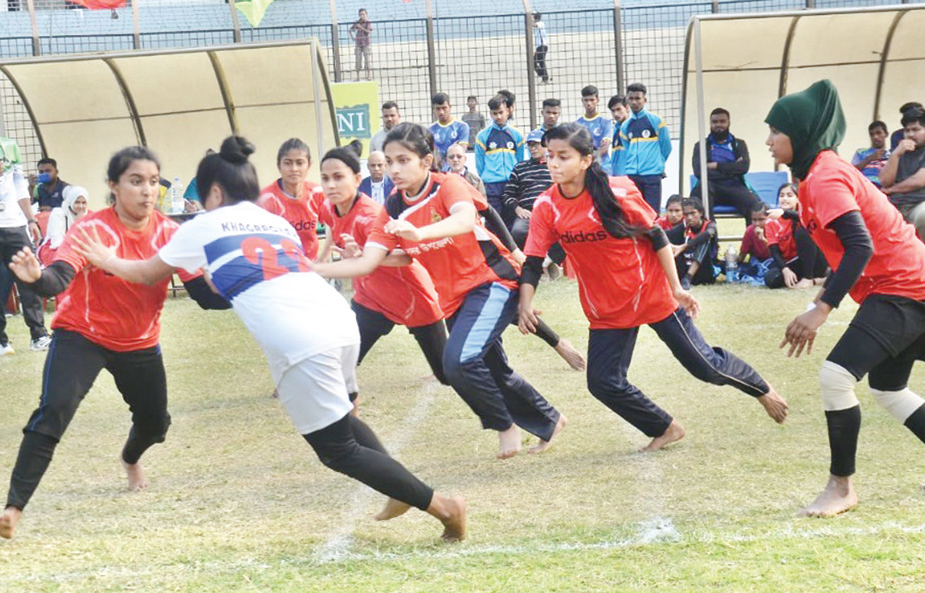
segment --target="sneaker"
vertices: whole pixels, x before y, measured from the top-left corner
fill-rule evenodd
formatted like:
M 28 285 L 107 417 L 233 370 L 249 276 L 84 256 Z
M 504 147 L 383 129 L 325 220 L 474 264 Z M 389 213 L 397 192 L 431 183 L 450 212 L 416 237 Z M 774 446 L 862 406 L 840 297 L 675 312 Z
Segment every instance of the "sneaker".
M 683 290 L 689 291 L 691 288 L 691 279 L 690 277 L 685 275 L 680 282 Z
M 550 263 L 550 264 L 547 268 L 548 277 L 550 281 L 554 281 L 558 279 L 562 274 L 560 266 L 554 263 Z
M 15 354 L 15 351 L 9 342 L 5 344 L 0 344 L 0 356 L 11 355 Z
M 30 350 L 35 351 L 42 351 L 47 350 L 49 346 L 51 341 L 51 337 L 47 335 L 38 337 L 32 340 L 30 344 Z

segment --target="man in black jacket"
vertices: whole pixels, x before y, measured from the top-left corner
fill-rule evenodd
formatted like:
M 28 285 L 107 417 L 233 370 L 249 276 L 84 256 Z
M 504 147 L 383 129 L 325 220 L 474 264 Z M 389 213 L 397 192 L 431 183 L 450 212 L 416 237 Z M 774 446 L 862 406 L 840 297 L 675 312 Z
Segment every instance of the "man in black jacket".
M 750 222 L 750 213 L 761 199 L 746 185 L 744 177 L 749 169 L 750 163 L 747 145 L 743 140 L 736 138 L 729 132 L 730 120 L 729 112 L 722 108 L 716 108 L 711 112 L 710 121 L 711 134 L 706 138 L 707 167 L 711 216 L 714 205 L 732 206 L 742 215 L 746 222 L 746 227 Z M 692 189 L 691 196 L 703 200 L 700 179 L 701 171 L 700 164 L 701 142 L 697 142 L 693 151 L 693 171 L 698 181 L 697 185 Z

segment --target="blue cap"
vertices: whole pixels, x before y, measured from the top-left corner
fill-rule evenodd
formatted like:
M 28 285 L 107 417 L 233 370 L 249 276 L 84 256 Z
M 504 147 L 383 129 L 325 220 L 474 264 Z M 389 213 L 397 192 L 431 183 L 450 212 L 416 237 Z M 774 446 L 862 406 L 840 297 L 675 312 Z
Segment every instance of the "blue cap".
M 545 134 L 544 130 L 540 129 L 530 131 L 527 135 L 526 140 L 528 143 L 532 142 L 541 143 Z

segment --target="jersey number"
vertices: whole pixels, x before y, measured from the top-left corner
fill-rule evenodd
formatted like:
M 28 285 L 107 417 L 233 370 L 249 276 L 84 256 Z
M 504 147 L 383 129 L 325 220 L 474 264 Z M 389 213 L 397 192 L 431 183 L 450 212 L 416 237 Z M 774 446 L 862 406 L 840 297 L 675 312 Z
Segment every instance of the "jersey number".
M 270 242 L 262 238 L 250 237 L 243 241 L 241 247 L 243 256 L 252 263 L 261 267 L 263 274 L 264 280 L 270 280 L 290 272 L 310 272 L 310 266 L 308 261 L 294 241 L 287 239 L 280 240 L 281 252 L 277 251 Z

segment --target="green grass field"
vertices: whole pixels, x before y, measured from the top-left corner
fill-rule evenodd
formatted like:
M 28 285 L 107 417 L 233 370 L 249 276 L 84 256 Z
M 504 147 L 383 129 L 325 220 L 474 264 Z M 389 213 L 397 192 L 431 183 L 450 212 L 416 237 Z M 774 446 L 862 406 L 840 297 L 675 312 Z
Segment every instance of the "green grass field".
M 496 434 L 480 430 L 477 419 L 451 390 L 423 379 L 430 372 L 414 341 L 401 327 L 379 343 L 359 370 L 364 417 L 401 461 L 436 488 L 468 499 L 470 539 L 459 545 L 440 544 L 438 523 L 416 510 L 385 524 L 371 520 L 384 498 L 320 465 L 273 398 L 269 373 L 257 346 L 231 312 L 203 312 L 185 298 L 167 300 L 163 336 L 173 421 L 167 442 L 152 449 L 143 459 L 152 487 L 141 493 L 127 493 L 118 457 L 130 420 L 109 375 L 100 376 L 58 449 L 53 464 L 25 514 L 15 541 L 0 541 L 0 591 L 549 591 L 925 591 L 925 448 L 871 401 L 865 385 L 858 388 L 864 411 L 857 484 L 862 504 L 854 511 L 830 520 L 797 518 L 796 511 L 815 497 L 827 477 L 828 447 L 816 380 L 818 367 L 856 309 L 847 301 L 822 329 L 813 355 L 790 361 L 776 348 L 785 326 L 812 299 L 812 293 L 718 286 L 694 289 L 704 309 L 697 323 L 707 338 L 752 362 L 791 403 L 791 416 L 783 427 L 773 423 L 755 401 L 735 390 L 704 385 L 687 375 L 649 328 L 641 331 L 630 378 L 685 425 L 689 435 L 679 444 L 652 456 L 633 453 L 648 440 L 591 397 L 583 379 L 539 340 L 509 330 L 504 341 L 513 362 L 571 421 L 549 453 L 495 461 Z M 19 317 L 9 320 L 17 355 L 0 360 L 0 489 L 5 493 L 24 423 L 38 400 L 43 354 L 28 352 L 26 328 Z M 573 281 L 542 283 L 537 300 L 550 324 L 584 351 L 588 335 Z M 924 392 L 921 369 L 915 370 L 912 387 Z

